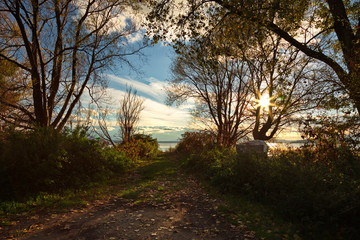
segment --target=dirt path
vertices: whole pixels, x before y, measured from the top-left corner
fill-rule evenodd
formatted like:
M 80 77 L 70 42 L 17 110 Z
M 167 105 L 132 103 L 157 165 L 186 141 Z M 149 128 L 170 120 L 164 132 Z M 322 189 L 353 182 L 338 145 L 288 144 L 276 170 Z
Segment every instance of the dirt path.
M 255 234 L 247 230 L 242 223 L 230 223 L 227 217 L 215 210 L 220 204 L 217 199 L 210 198 L 197 181 L 179 171 L 176 164 L 162 160 L 153 163 L 138 170 L 133 176 L 131 185 L 119 190 L 117 194 L 105 200 L 96 201 L 81 209 L 74 209 L 68 212 L 60 214 L 50 213 L 43 213 L 18 219 L 18 226 L 25 228 L 27 233 L 17 237 L 7 237 L 3 239 L 49 240 L 58 239 L 90 240 L 103 239 L 111 240 L 122 239 L 144 240 L 149 239 L 172 239 L 177 240 L 208 239 L 256 239 Z

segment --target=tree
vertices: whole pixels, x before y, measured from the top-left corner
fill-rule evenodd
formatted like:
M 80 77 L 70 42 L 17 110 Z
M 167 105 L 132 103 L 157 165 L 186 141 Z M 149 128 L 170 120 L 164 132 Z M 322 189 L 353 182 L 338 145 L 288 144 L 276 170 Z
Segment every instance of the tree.
M 254 124 L 253 131 L 253 138 L 257 140 L 269 140 L 275 136 L 286 125 L 294 121 L 294 115 L 317 107 L 330 90 L 328 88 L 327 76 L 322 73 L 325 69 L 301 52 L 270 32 L 264 40 L 258 38 L 258 43 L 252 48 L 243 49 L 243 57 L 249 66 L 250 70 L 255 100 Z
M 0 111 L 1 113 L 5 111 L 9 107 L 4 104 L 4 102 L 14 102 L 14 97 L 17 98 L 11 94 L 10 95 L 8 90 L 10 85 L 7 81 L 9 80 L 6 78 L 9 78 L 14 75 L 16 71 L 16 67 L 14 65 L 7 61 L 0 58 L 0 92 L 1 90 L 0 99 Z
M 169 0 L 162 0 L 153 9 L 150 18 L 177 24 L 180 29 L 186 28 L 191 37 L 197 37 L 208 33 L 223 21 L 233 20 L 233 24 L 229 27 L 234 31 L 242 31 L 244 26 L 252 26 L 254 34 L 260 34 L 265 30 L 271 31 L 308 56 L 329 66 L 335 72 L 360 114 L 360 9 L 358 1 L 328 0 L 326 2 L 314 0 L 310 1 L 306 0 L 297 1 L 281 0 L 250 1 L 246 0 L 187 0 L 177 18 L 173 16 L 167 20 L 165 16 L 173 15 L 175 3 Z M 155 31 L 161 36 L 164 31 L 162 27 L 155 26 Z M 314 46 L 316 41 L 321 41 L 326 44 Z M 178 33 L 179 37 L 185 34 Z
M 248 118 L 246 114 L 247 109 L 250 105 L 251 94 L 250 90 L 249 79 L 247 75 L 248 71 L 247 65 L 237 59 L 222 55 L 213 54 L 222 51 L 216 48 L 224 48 L 227 46 L 217 45 L 211 45 L 208 41 L 190 46 L 179 55 L 176 59 L 173 68 L 173 77 L 168 92 L 169 104 L 176 102 L 180 103 L 189 98 L 194 98 L 197 104 L 196 115 L 205 118 L 207 123 L 211 122 L 211 125 L 207 124 L 208 127 L 215 126 L 214 132 L 216 136 L 218 145 L 229 147 L 235 145 L 239 139 L 248 133 L 249 126 L 245 127 L 245 123 Z
M 124 96 L 120 101 L 120 107 L 117 115 L 118 117 L 118 123 L 120 127 L 120 131 L 123 143 L 129 142 L 134 134 L 138 123 L 140 119 L 140 114 L 144 108 L 143 104 L 144 100 L 137 95 L 137 91 L 132 88 L 133 87 L 128 87 Z
M 109 143 L 114 147 L 116 146 L 115 142 L 113 139 L 113 138 L 109 132 L 108 121 L 109 110 L 108 108 L 102 109 L 100 108 L 98 112 L 97 124 L 99 129 L 98 131 L 97 127 L 93 126 L 94 132 L 103 140 Z
M 295 114 L 313 108 L 318 105 L 328 90 L 325 79 L 321 81 L 319 75 L 324 78 L 325 74 L 317 74 L 325 70 L 318 65 L 314 65 L 310 58 L 271 32 L 257 36 L 249 36 L 246 30 L 240 33 L 228 32 L 227 24 L 218 25 L 216 30 L 212 31 L 211 35 L 201 40 L 195 40 L 189 45 L 183 45 L 178 50 L 179 55 L 173 68 L 174 76 L 170 90 L 170 99 L 178 101 L 183 98 L 192 97 L 199 100 L 196 111 L 197 115 L 202 114 L 205 119 L 215 124 L 219 143 L 226 145 L 230 138 L 230 145 L 236 142 L 242 134 L 238 137 L 229 137 L 233 134 L 227 133 L 229 129 L 233 130 L 231 124 L 236 122 L 228 119 L 236 119 L 242 122 L 242 128 L 252 131 L 254 139 L 263 140 L 269 140 L 282 130 L 284 126 L 292 122 Z M 229 99 L 237 91 L 244 95 L 237 100 L 222 103 L 222 99 Z M 247 106 L 240 111 L 233 111 L 238 100 L 245 101 L 238 106 Z M 231 76 L 236 76 L 243 84 L 242 89 L 238 89 L 237 80 Z M 222 113 L 223 109 L 230 109 L 230 112 Z M 263 101 L 266 97 L 268 101 L 265 107 Z M 238 126 L 234 124 L 234 130 Z M 223 137 L 228 140 L 221 140 Z M 250 40 L 252 44 L 247 44 Z M 205 97 L 214 96 L 213 98 Z
M 18 77 L 22 75 L 22 73 L 15 65 L 8 61 L 0 58 L 0 119 L 1 123 L 0 128 L 2 129 L 3 127 L 14 123 L 14 121 L 18 121 L 17 126 L 23 124 L 17 120 L 20 119 L 27 119 L 27 116 L 20 111 L 13 110 L 13 106 L 19 104 L 20 99 L 24 98 L 24 96 L 28 96 L 30 89 L 22 79 Z
M 91 94 L 93 86 L 104 84 L 101 73 L 105 68 L 111 65 L 115 59 L 126 61 L 126 56 L 137 53 L 144 45 L 139 45 L 134 48 L 130 47 L 131 35 L 136 32 L 136 27 L 133 22 L 124 16 L 125 10 L 132 6 L 128 0 L 89 0 L 85 1 L 69 0 L 46 0 L 42 1 L 18 0 L 5 0 L 0 2 L 1 23 L 0 30 L 0 57 L 15 65 L 24 73 L 23 77 L 31 89 L 31 98 L 10 106 L 28 117 L 20 120 L 29 127 L 42 126 L 61 130 L 68 120 L 84 92 L 87 91 Z M 23 106 L 24 101 L 30 105 Z

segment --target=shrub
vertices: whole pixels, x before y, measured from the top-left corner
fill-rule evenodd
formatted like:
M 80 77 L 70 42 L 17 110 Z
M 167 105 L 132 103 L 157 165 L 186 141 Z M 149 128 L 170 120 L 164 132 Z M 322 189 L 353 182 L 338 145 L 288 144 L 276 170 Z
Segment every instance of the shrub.
M 186 166 L 198 173 L 203 173 L 207 180 L 221 191 L 236 194 L 246 195 L 251 199 L 258 201 L 275 209 L 278 213 L 292 221 L 303 224 L 305 232 L 309 238 L 315 228 L 326 230 L 330 228 L 334 230 L 331 234 L 337 232 L 345 239 L 356 239 L 360 234 L 359 230 L 360 196 L 360 159 L 357 154 L 343 148 L 338 148 L 336 157 L 326 161 L 319 161 L 315 159 L 320 153 L 308 148 L 278 152 L 270 157 L 264 157 L 242 154 L 237 154 L 231 149 L 212 148 L 205 151 L 193 152 L 187 156 Z
M 0 190 L 0 199 L 20 199 L 37 194 L 40 192 L 55 192 L 61 189 L 72 187 L 76 188 L 87 185 L 94 181 L 102 180 L 109 177 L 114 173 L 119 172 L 129 165 L 129 160 L 121 153 L 116 154 L 113 150 L 104 148 L 96 141 L 88 138 L 84 129 L 78 128 L 73 131 L 66 131 L 59 133 L 51 129 L 40 128 L 33 131 L 23 132 L 15 131 L 11 131 L 4 137 L 0 159 L 0 182 L 3 186 Z
M 175 149 L 175 151 L 183 155 L 185 155 L 198 154 L 211 149 L 215 147 L 215 136 L 212 134 L 208 132 L 204 131 L 201 131 L 197 132 L 186 132 L 182 134 L 182 137 L 177 145 Z
M 119 173 L 124 171 L 124 169 L 129 169 L 133 164 L 133 160 L 132 162 L 130 158 L 128 158 L 124 152 L 119 152 L 117 149 L 113 148 L 107 148 L 106 150 L 102 152 L 104 158 L 108 169 L 112 172 L 115 173 Z
M 211 133 L 203 131 L 197 132 L 185 132 L 182 136 L 179 143 L 175 146 L 175 152 L 179 154 L 184 161 L 183 165 L 192 169 L 196 171 L 202 171 L 207 169 L 207 167 L 215 160 L 212 158 L 216 158 L 217 152 L 217 147 L 215 143 L 215 137 Z
M 137 160 L 144 159 L 149 159 L 153 158 L 157 156 L 159 152 L 159 146 L 157 140 L 153 138 L 149 135 L 141 134 L 135 134 L 131 139 L 129 142 L 125 142 L 121 143 L 118 147 L 118 150 L 125 153 L 125 155 L 135 161 Z
M 2 178 L 6 182 L 4 192 L 3 190 L 2 195 L 8 195 L 20 197 L 24 196 L 30 193 L 49 190 L 55 186 L 57 180 L 61 179 L 61 168 L 63 163 L 68 160 L 65 155 L 67 154 L 60 149 L 61 141 L 62 141 L 59 135 L 54 131 L 48 131 L 44 129 L 37 129 L 36 131 L 23 133 L 14 131 L 10 131 L 3 143 L 3 150 L 1 156 L 1 165 L 3 166 L 2 170 L 4 174 Z
M 320 161 L 331 161 L 341 156 L 345 152 L 360 152 L 360 118 L 357 116 L 344 116 L 339 120 L 340 116 L 334 117 L 325 117 L 323 116 L 318 119 L 312 119 L 311 117 L 302 122 L 303 126 L 302 130 L 302 137 L 308 141 L 306 147 L 318 155 L 313 159 Z

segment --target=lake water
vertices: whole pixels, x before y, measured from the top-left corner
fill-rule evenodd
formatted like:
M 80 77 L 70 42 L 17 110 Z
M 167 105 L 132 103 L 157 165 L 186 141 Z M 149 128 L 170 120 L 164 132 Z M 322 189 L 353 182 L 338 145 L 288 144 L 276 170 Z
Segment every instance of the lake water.
M 159 145 L 159 149 L 162 151 L 166 151 L 170 149 L 170 148 L 174 149 L 172 148 L 176 148 L 175 147 L 178 142 L 179 141 L 158 141 Z
M 303 145 L 305 143 L 299 142 L 295 142 L 297 141 L 292 142 L 290 141 L 285 141 L 287 142 L 268 143 L 269 147 L 272 148 L 289 148 L 287 147 L 297 148 Z M 158 141 L 159 145 L 159 149 L 162 151 L 166 151 L 170 149 L 171 148 L 175 148 L 175 147 L 178 142 L 179 141 Z
M 304 145 L 304 142 L 294 141 L 295 142 L 287 141 L 285 142 L 268 143 L 267 143 L 270 149 L 278 148 L 282 149 L 291 148 L 299 148 Z

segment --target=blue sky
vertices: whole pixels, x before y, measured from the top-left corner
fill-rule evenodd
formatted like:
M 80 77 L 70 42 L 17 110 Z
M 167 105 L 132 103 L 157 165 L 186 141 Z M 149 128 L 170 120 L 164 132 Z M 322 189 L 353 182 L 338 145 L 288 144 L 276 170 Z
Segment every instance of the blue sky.
M 171 72 L 170 68 L 174 54 L 172 48 L 158 43 L 157 45 L 146 48 L 141 52 L 145 55 L 140 58 L 137 56 L 132 56 L 128 58 L 134 66 L 139 72 L 132 71 L 125 65 L 121 65 L 106 74 L 106 78 L 108 82 L 107 94 L 112 97 L 114 104 L 109 108 L 116 109 L 116 103 L 124 93 L 126 86 L 131 86 L 137 90 L 138 95 L 144 98 L 144 109 L 141 115 L 141 119 L 139 125 L 139 132 L 151 135 L 161 141 L 175 141 L 179 139 L 182 133 L 191 129 L 190 124 L 191 117 L 189 113 L 191 106 L 190 104 L 185 104 L 179 107 L 165 105 L 166 95 L 165 87 L 167 81 L 171 76 Z M 118 127 L 116 126 L 115 115 L 114 113 L 109 122 L 111 133 L 116 136 L 118 135 Z

